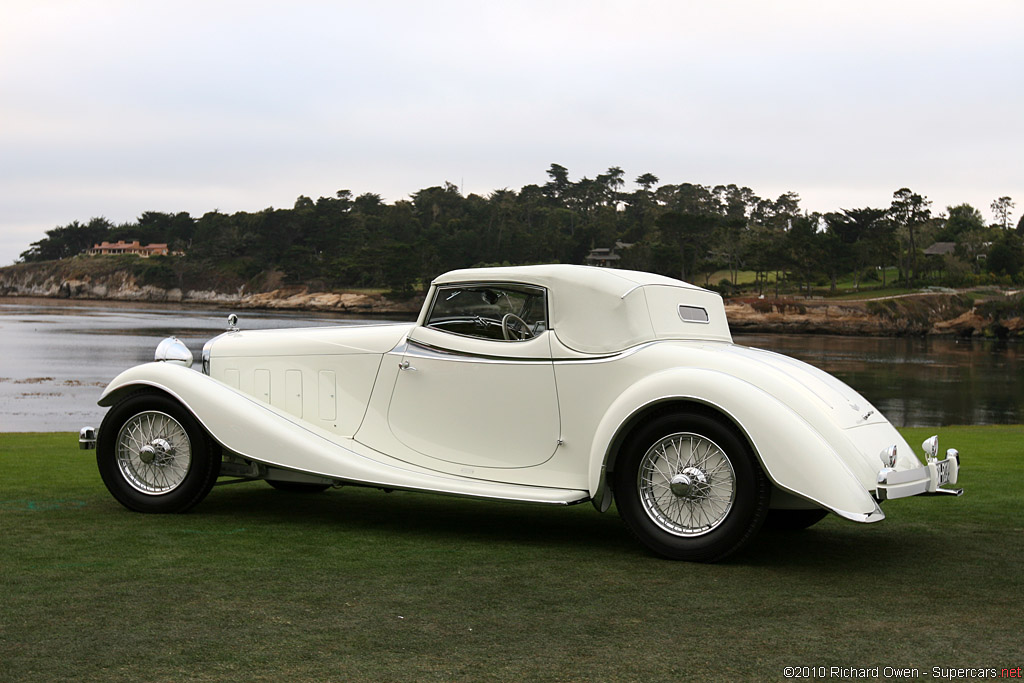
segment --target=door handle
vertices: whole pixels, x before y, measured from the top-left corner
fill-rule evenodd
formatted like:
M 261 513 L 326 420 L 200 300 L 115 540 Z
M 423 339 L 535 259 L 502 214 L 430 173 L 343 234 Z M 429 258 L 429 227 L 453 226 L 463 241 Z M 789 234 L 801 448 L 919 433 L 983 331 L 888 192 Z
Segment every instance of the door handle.
M 401 370 L 416 371 L 417 369 L 411 365 L 408 360 L 404 360 L 398 364 L 399 369 Z

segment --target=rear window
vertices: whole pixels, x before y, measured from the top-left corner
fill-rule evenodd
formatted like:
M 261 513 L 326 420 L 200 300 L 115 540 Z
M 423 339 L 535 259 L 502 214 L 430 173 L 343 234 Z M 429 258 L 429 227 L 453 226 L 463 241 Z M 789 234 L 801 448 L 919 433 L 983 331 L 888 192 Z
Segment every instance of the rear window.
M 679 316 L 684 322 L 701 323 L 709 323 L 709 316 L 707 310 L 701 307 L 680 304 L 678 307 Z

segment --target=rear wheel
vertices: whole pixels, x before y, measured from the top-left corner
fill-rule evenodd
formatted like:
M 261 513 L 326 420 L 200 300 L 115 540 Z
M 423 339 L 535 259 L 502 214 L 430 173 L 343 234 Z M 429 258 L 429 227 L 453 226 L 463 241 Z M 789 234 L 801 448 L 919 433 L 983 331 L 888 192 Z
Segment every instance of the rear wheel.
M 113 496 L 126 507 L 135 511 L 159 513 L 184 512 L 205 498 L 218 477 L 220 464 L 219 450 L 195 418 L 176 401 L 163 394 L 141 392 L 130 395 L 113 406 L 108 412 L 101 425 L 97 442 L 97 464 L 104 483 Z
M 731 427 L 715 417 L 701 413 L 681 413 L 662 416 L 648 423 L 630 438 L 616 466 L 614 492 L 620 514 L 633 534 L 654 552 L 672 559 L 711 562 L 722 559 L 750 541 L 764 520 L 770 496 L 770 486 L 748 445 Z

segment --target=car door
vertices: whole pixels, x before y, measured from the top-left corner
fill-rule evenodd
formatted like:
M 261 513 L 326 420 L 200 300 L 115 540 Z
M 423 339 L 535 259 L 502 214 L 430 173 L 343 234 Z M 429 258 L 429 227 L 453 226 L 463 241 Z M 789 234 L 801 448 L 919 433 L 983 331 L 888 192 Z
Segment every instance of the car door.
M 550 459 L 559 443 L 560 422 L 547 319 L 546 293 L 543 289 L 523 286 L 486 284 L 439 286 L 425 320 L 409 333 L 388 410 L 388 422 L 393 435 L 406 446 L 430 458 L 475 468 L 522 468 L 538 465 Z

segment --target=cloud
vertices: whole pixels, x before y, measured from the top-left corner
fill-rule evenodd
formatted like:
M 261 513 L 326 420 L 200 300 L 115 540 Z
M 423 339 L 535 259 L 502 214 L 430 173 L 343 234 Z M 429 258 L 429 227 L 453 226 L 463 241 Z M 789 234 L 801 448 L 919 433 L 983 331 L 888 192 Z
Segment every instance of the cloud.
M 518 2 L 248 3 L 18 2 L 6 5 L 0 47 L 0 262 L 9 262 L 48 228 L 97 215 L 124 222 L 147 210 L 258 210 L 269 205 L 290 206 L 296 195 L 330 195 L 341 188 L 380 193 L 391 201 L 447 179 L 476 192 L 543 182 L 548 164 L 563 163 L 576 178 L 621 165 L 630 177 L 651 171 L 665 182 L 740 183 L 766 196 L 795 189 L 810 209 L 829 210 L 866 201 L 886 205 L 893 190 L 907 184 L 941 202 L 971 202 L 984 211 L 996 195 L 1024 196 L 1024 130 L 1017 124 L 1024 97 L 1016 87 L 1023 49 L 1016 35 L 1024 10 L 1019 3 L 886 2 L 826 3 L 794 0 L 781 2 Z

